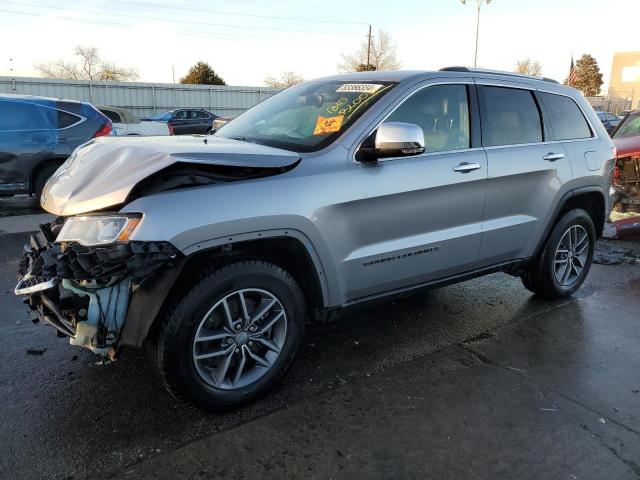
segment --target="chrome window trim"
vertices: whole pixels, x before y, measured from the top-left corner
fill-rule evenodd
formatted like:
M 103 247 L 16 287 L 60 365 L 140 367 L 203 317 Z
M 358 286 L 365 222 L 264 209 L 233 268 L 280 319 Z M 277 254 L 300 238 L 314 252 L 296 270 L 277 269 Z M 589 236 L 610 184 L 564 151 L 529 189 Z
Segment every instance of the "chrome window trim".
M 365 139 L 375 130 L 405 102 L 415 94 L 425 88 L 438 85 L 463 85 L 488 86 L 519 89 L 528 91 L 533 93 L 535 91 L 567 97 L 573 101 L 579 109 L 587 123 L 592 133 L 591 137 L 563 140 L 552 140 L 519 144 L 473 147 L 463 149 L 435 152 L 426 152 L 419 155 L 404 157 L 393 157 L 380 159 L 376 162 L 381 162 L 418 157 L 424 157 L 452 153 L 458 153 L 470 151 L 485 150 L 493 150 L 503 148 L 513 148 L 527 146 L 551 145 L 563 143 L 583 142 L 599 140 L 600 138 L 591 121 L 581 105 L 570 95 L 536 87 L 532 85 L 520 83 L 514 86 L 515 81 L 506 80 L 502 83 L 486 82 L 480 78 L 475 77 L 467 79 L 463 79 L 452 81 L 440 81 L 421 86 L 409 94 L 404 98 L 389 112 L 368 131 L 361 140 L 355 142 L 356 146 L 352 154 L 352 163 L 360 165 L 364 163 L 356 160 L 355 156 Z
M 414 95 L 426 88 L 439 85 L 476 85 L 472 78 L 468 79 L 461 79 L 453 81 L 439 81 L 420 86 L 411 92 L 397 103 L 389 112 L 382 117 L 382 119 L 376 122 L 374 127 L 369 129 L 365 129 L 366 133 L 362 138 L 354 143 L 356 146 L 351 154 L 352 163 L 358 165 L 362 165 L 366 163 L 357 161 L 355 157 L 362 144 L 371 134 L 375 130 L 405 102 Z M 483 147 L 468 147 L 470 148 L 443 151 L 433 152 L 426 152 L 421 154 L 408 156 L 383 158 L 377 160 L 378 163 L 383 162 L 397 160 L 446 154 L 481 150 Z M 469 116 L 470 127 L 471 125 L 471 116 Z M 471 138 L 468 140 L 471 142 Z
M 60 108 L 48 107 L 45 108 L 52 108 L 56 110 L 61 111 L 68 114 L 76 117 L 80 119 L 76 122 L 66 127 L 55 129 L 58 130 L 65 130 L 69 128 L 73 127 L 85 121 L 86 117 L 82 116 L 82 115 L 67 111 Z

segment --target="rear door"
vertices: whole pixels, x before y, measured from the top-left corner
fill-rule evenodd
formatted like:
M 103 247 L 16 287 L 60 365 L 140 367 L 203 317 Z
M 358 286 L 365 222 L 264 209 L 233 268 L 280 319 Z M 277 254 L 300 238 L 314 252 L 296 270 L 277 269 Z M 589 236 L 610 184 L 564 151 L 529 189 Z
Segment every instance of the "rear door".
M 482 267 L 531 256 L 544 231 L 549 213 L 553 211 L 562 186 L 572 178 L 571 164 L 561 143 L 548 143 L 550 133 L 533 87 L 513 82 L 491 80 L 491 85 L 478 78 L 478 87 L 482 125 L 482 142 L 487 154 L 488 164 L 487 189 L 479 260 Z
M 426 150 L 424 154 L 408 157 L 382 159 L 372 164 L 354 163 L 351 173 L 354 186 L 363 192 L 362 198 L 351 203 L 349 227 L 353 249 L 346 259 L 351 300 L 425 283 L 472 269 L 476 262 L 480 243 L 486 172 L 486 155 L 480 144 L 475 89 L 472 81 L 466 82 L 449 83 L 418 86 L 382 121 L 413 123 L 423 128 Z
M 0 100 L 0 163 L 0 190 L 28 190 L 30 175 L 34 168 L 43 160 L 53 156 L 58 146 L 57 113 L 56 109 L 25 102 L 19 101 L 6 101 Z
M 176 135 L 187 133 L 189 128 L 188 121 L 189 111 L 185 110 L 178 110 L 172 114 L 171 118 L 169 122 L 172 126 Z
M 606 151 L 607 145 L 596 141 L 596 135 L 591 125 L 586 118 L 582 110 L 572 97 L 558 93 L 539 91 L 537 94 L 543 106 L 550 125 L 549 135 L 550 139 L 561 144 L 570 161 L 573 173 L 576 178 L 589 176 L 601 170 L 602 162 L 610 157 L 610 152 Z

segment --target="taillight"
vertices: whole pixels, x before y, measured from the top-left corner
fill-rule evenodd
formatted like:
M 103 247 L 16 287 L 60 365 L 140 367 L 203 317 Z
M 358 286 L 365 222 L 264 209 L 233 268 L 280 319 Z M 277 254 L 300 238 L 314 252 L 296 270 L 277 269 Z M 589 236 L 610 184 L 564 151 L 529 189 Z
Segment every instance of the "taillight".
M 169 131 L 169 135 L 174 135 L 174 130 L 173 126 L 169 123 L 167 123 L 167 124 Z
M 108 120 L 104 123 L 103 123 L 101 127 L 94 133 L 93 138 L 96 138 L 102 136 L 108 136 L 111 132 L 113 129 L 111 121 Z

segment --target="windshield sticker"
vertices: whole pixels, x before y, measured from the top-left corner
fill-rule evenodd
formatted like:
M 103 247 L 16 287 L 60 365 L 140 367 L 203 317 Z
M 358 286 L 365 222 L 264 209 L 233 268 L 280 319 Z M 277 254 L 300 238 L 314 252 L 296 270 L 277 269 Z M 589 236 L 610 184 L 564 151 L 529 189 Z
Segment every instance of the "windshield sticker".
M 318 116 L 317 122 L 314 130 L 313 135 L 321 135 L 329 133 L 333 133 L 339 131 L 342 125 L 344 115 L 337 115 L 339 116 L 329 117 Z
M 340 108 L 344 105 L 348 103 L 349 99 L 344 97 L 342 98 L 341 98 L 333 104 L 327 107 L 327 112 L 331 114 L 336 114 Z
M 359 93 L 367 93 L 371 94 L 375 92 L 384 86 L 380 84 L 371 84 L 357 83 L 355 84 L 345 84 L 339 87 L 336 91 L 338 93 L 346 92 Z

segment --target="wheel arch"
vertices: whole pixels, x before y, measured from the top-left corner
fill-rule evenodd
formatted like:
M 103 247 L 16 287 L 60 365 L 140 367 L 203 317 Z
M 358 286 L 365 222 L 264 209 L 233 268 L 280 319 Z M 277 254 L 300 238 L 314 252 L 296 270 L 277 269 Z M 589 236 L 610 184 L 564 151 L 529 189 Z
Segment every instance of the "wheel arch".
M 47 157 L 47 158 L 40 160 L 31 170 L 29 174 L 29 194 L 35 193 L 36 180 L 37 180 L 39 174 L 46 169 L 54 166 L 58 168 L 65 162 L 68 157 Z
M 225 243 L 212 245 L 206 242 L 189 249 L 175 266 L 158 275 L 148 287 L 132 297 L 127 314 L 127 319 L 120 338 L 120 345 L 141 346 L 148 337 L 154 335 L 167 305 L 177 296 L 184 295 L 197 279 L 200 272 L 206 269 L 215 268 L 234 261 L 244 259 L 256 259 L 266 261 L 281 267 L 291 274 L 303 291 L 309 317 L 322 320 L 329 301 L 329 293 L 324 271 L 315 250 L 291 231 L 286 230 L 280 235 L 267 236 L 264 231 L 232 238 Z
M 577 208 L 582 208 L 588 212 L 594 224 L 597 238 L 601 237 L 606 219 L 606 202 L 605 195 L 600 187 L 596 186 L 585 186 L 567 192 L 558 203 L 549 223 L 546 227 L 544 234 L 537 246 L 535 251 L 534 256 L 538 255 L 544 246 L 550 234 L 553 227 L 562 216 L 568 211 Z

